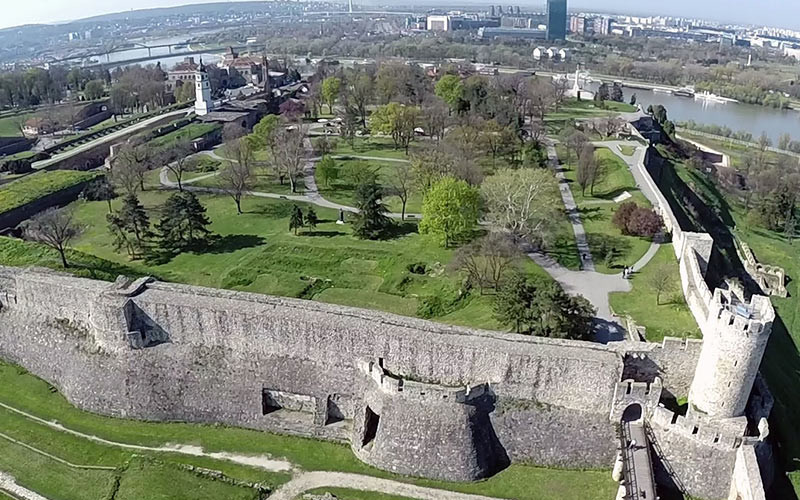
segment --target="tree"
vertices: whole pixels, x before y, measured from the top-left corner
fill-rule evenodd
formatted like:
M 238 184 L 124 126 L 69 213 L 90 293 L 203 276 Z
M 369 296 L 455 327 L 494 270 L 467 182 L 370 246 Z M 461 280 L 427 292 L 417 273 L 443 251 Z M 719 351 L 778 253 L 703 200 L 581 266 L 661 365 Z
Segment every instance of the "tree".
M 405 219 L 406 206 L 409 198 L 414 188 L 414 173 L 411 164 L 407 163 L 399 163 L 390 178 L 390 182 L 393 193 L 400 199 L 402 204 L 401 213 L 401 220 L 404 221 Z
M 602 83 L 599 87 L 597 92 L 595 95 L 595 100 L 601 103 L 610 99 L 610 92 L 609 87 L 607 83 Z
M 140 190 L 144 190 L 144 183 L 145 177 L 150 168 L 150 163 L 153 158 L 153 154 L 148 150 L 146 146 L 135 146 L 130 144 L 126 144 L 119 150 L 112 163 L 112 167 L 110 176 L 112 183 L 123 189 L 126 193 L 135 195 Z
M 305 163 L 305 140 L 307 127 L 298 124 L 287 127 L 282 127 L 278 129 L 276 136 L 275 148 L 272 160 L 272 165 L 282 184 L 285 177 L 289 179 L 292 194 L 297 192 L 297 178 L 302 174 Z
M 66 249 L 70 241 L 81 233 L 81 229 L 74 220 L 73 213 L 70 209 L 62 209 L 50 208 L 34 216 L 22 224 L 23 234 L 26 239 L 42 243 L 58 251 L 64 268 L 70 267 L 66 258 Z
M 84 95 L 87 100 L 95 100 L 99 99 L 103 97 L 105 88 L 103 80 L 92 80 L 87 83 L 84 89 Z
M 210 232 L 207 227 L 211 223 L 206 214 L 206 209 L 192 192 L 184 191 L 172 194 L 165 202 L 161 209 L 162 217 L 156 227 L 160 240 L 161 250 L 172 253 L 193 247 L 205 241 Z
M 585 189 L 590 186 L 592 186 L 592 192 L 597 175 L 598 166 L 595 157 L 595 150 L 593 145 L 588 143 L 584 145 L 579 157 L 576 178 L 577 182 L 582 190 L 582 195 L 585 195 Z
M 792 142 L 791 135 L 787 133 L 784 133 L 780 135 L 778 143 L 778 148 L 782 150 L 788 150 L 789 148 L 790 143 Z
M 330 114 L 333 114 L 332 108 L 339 96 L 341 88 L 341 79 L 332 76 L 324 79 L 321 85 L 321 95 L 324 102 L 328 105 Z
M 391 136 L 395 145 L 395 149 L 403 148 L 408 153 L 409 145 L 414 136 L 420 111 L 416 106 L 406 106 L 394 102 L 378 107 L 372 114 L 370 122 L 370 129 L 373 134 L 383 134 Z
M 264 149 L 268 150 L 273 157 L 274 155 L 278 130 L 281 125 L 280 116 L 271 114 L 264 117 L 254 126 L 253 131 L 247 138 L 250 148 L 254 151 Z
M 631 94 L 630 103 L 632 106 L 635 106 L 637 102 L 637 94 L 635 93 Z
M 421 114 L 421 124 L 426 134 L 430 137 L 437 140 L 443 139 L 448 125 L 449 117 L 449 109 L 440 99 L 431 99 L 422 105 L 425 112 Z
M 348 103 L 352 105 L 360 119 L 360 124 L 362 127 L 366 126 L 367 108 L 374 98 L 374 83 L 370 74 L 364 71 L 358 71 L 349 75 L 346 80 L 345 95 Z
M 623 102 L 624 98 L 623 90 L 621 84 L 617 82 L 614 82 L 611 88 L 609 96 L 610 100 L 616 102 Z
M 656 304 L 661 305 L 660 299 L 663 293 L 667 293 L 673 290 L 675 286 L 673 271 L 668 265 L 659 265 L 649 273 L 647 281 L 648 285 L 656 292 Z
M 339 170 L 333 158 L 329 156 L 323 156 L 322 158 L 316 167 L 316 174 L 318 178 L 324 182 L 325 186 L 329 187 L 331 182 L 335 182 L 339 176 Z
M 103 176 L 89 183 L 84 190 L 84 195 L 88 201 L 106 201 L 108 205 L 108 212 L 112 213 L 112 207 L 111 203 L 113 199 L 117 197 L 114 187 L 108 180 L 107 177 Z
M 305 222 L 310 228 L 315 229 L 318 223 L 319 223 L 319 219 L 313 207 L 314 206 L 309 206 L 309 207 L 305 216 Z
M 194 100 L 196 97 L 196 91 L 194 87 L 191 83 L 185 82 L 181 85 L 177 85 L 174 91 L 174 96 L 177 102 L 188 102 Z
M 662 219 L 656 212 L 649 208 L 637 205 L 635 202 L 624 202 L 617 208 L 612 221 L 621 231 L 625 235 L 639 236 L 651 238 L 660 231 L 663 225 Z
M 292 211 L 289 222 L 289 230 L 294 232 L 296 236 L 298 233 L 298 229 L 304 226 L 304 219 L 302 211 L 297 205 L 294 205 Z
M 447 247 L 454 242 L 470 236 L 477 223 L 480 205 L 480 196 L 478 190 L 465 182 L 451 177 L 446 177 L 433 184 L 425 196 L 423 203 L 423 218 L 419 225 L 420 234 L 429 234 L 435 237 L 443 247 Z
M 495 298 L 494 308 L 496 319 L 513 328 L 517 333 L 546 337 L 586 340 L 591 339 L 592 323 L 596 310 L 583 296 L 572 297 L 566 294 L 557 282 L 540 277 L 530 277 L 515 272 L 500 289 Z
M 382 202 L 383 195 L 384 195 L 382 187 L 372 179 L 359 184 L 356 189 L 354 195 L 354 204 L 358 212 L 354 217 L 353 224 L 354 235 L 362 239 L 375 239 L 380 238 L 391 225 L 391 221 L 386 215 L 386 209 Z
M 423 194 L 427 193 L 434 183 L 439 180 L 448 175 L 453 175 L 454 169 L 454 157 L 439 147 L 429 147 L 417 154 L 412 154 L 410 162 L 412 171 L 417 189 Z
M 241 201 L 244 195 L 252 189 L 252 184 L 254 176 L 250 165 L 249 161 L 235 161 L 229 162 L 219 175 L 220 183 L 222 188 L 235 202 L 237 210 L 237 216 L 243 213 L 241 207 Z
M 492 232 L 474 242 L 461 248 L 457 251 L 451 267 L 466 273 L 470 284 L 479 288 L 482 295 L 485 288 L 499 290 L 509 271 L 513 269 L 514 263 L 519 259 L 521 252 L 506 235 L 496 232 Z
M 322 136 L 317 138 L 314 142 L 314 148 L 315 152 L 323 156 L 328 155 L 336 149 L 337 143 L 335 138 L 330 138 L 327 136 Z
M 175 177 L 179 191 L 183 191 L 182 178 L 185 173 L 188 169 L 189 165 L 188 159 L 194 150 L 190 142 L 179 142 L 173 146 L 169 153 L 173 160 L 174 161 L 167 161 L 165 166 Z
M 142 248 L 144 239 L 151 236 L 149 217 L 144 207 L 136 196 L 128 194 L 123 200 L 123 204 L 117 216 L 119 218 L 120 228 L 134 235 L 137 248 Z
M 441 77 L 435 86 L 435 95 L 444 101 L 449 107 L 451 112 L 458 110 L 464 93 L 464 86 L 460 76 L 449 74 Z
M 586 144 L 590 142 L 586 135 L 579 131 L 575 131 L 567 136 L 566 142 L 567 150 L 572 152 L 575 156 L 576 159 L 579 159 L 583 151 Z
M 509 231 L 514 237 L 525 237 L 539 244 L 546 240 L 559 216 L 559 204 L 556 195 L 558 187 L 554 178 L 550 172 L 544 169 L 506 169 L 499 169 L 495 174 L 485 179 L 481 189 L 487 221 L 494 226 Z

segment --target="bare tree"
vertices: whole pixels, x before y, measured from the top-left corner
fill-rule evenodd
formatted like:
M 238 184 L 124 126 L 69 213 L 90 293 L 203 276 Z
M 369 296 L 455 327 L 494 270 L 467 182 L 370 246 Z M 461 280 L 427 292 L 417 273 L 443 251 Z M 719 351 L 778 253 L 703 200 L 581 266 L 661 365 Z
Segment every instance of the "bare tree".
M 67 246 L 71 240 L 81 234 L 81 228 L 75 223 L 72 210 L 51 208 L 36 215 L 23 224 L 23 234 L 26 239 L 42 243 L 58 251 L 64 268 L 69 267 L 65 254 Z
M 521 253 L 508 236 L 501 233 L 494 232 L 458 250 L 451 266 L 456 269 L 466 273 L 469 281 L 478 287 L 482 295 L 487 287 L 496 290 L 500 288 L 509 271 L 513 269 L 514 265 Z
M 114 160 L 112 166 L 112 180 L 115 179 L 119 186 L 123 188 L 127 193 L 135 195 L 138 190 L 145 191 L 144 181 L 147 173 L 150 169 L 156 154 L 152 152 L 144 145 L 138 145 L 126 144 L 121 147 Z M 130 185 L 131 180 L 135 180 L 136 187 Z M 114 172 L 119 169 L 120 171 Z
M 237 214 L 242 214 L 241 201 L 243 197 L 252 187 L 252 183 L 254 176 L 249 161 L 239 161 L 237 162 L 231 161 L 219 175 L 222 189 L 234 199 L 237 209 Z
M 579 157 L 576 175 L 577 182 L 582 190 L 582 195 L 584 195 L 587 187 L 595 185 L 594 184 L 597 172 L 597 165 L 594 153 L 594 147 L 590 144 L 584 144 L 584 145 Z
M 569 81 L 565 78 L 554 78 L 551 83 L 552 87 L 553 101 L 554 110 L 557 112 L 565 99 L 566 93 L 569 85 Z
M 170 153 L 174 160 L 166 163 L 166 167 L 175 177 L 179 191 L 183 191 L 182 182 L 182 178 L 188 169 L 190 156 L 194 151 L 190 143 L 186 142 L 183 142 L 176 144 Z
M 297 179 L 302 174 L 305 163 L 305 144 L 307 127 L 299 124 L 283 127 L 277 132 L 276 146 L 273 158 L 273 166 L 282 182 L 283 176 L 288 177 L 290 184 L 292 193 L 295 193 L 297 188 Z
M 447 128 L 450 117 L 450 111 L 446 104 L 439 99 L 433 99 L 423 104 L 423 112 L 421 118 L 422 125 L 427 135 L 437 140 L 443 139 Z
M 656 293 L 656 301 L 657 305 L 660 305 L 660 299 L 662 294 L 673 290 L 674 286 L 674 277 L 673 272 L 668 265 L 660 265 L 653 270 L 648 279 L 648 284 Z
M 414 188 L 415 182 L 414 172 L 410 163 L 402 163 L 397 166 L 390 182 L 395 195 L 400 199 L 402 204 L 401 215 L 401 220 L 405 221 L 405 213 L 408 200 Z

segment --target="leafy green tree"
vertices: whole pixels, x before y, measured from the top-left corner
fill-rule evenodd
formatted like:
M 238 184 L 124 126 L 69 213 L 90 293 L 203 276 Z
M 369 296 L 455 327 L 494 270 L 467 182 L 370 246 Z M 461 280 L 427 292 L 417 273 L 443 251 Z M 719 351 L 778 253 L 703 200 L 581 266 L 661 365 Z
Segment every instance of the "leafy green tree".
M 304 217 L 301 209 L 296 205 L 294 205 L 292 211 L 289 222 L 289 230 L 294 232 L 296 236 L 299 228 L 303 227 L 304 223 Z
M 329 156 L 324 156 L 316 167 L 316 175 L 324 182 L 326 187 L 329 187 L 331 182 L 337 182 L 339 175 L 339 170 L 333 158 Z
M 104 96 L 104 92 L 105 86 L 103 80 L 92 80 L 87 83 L 84 89 L 84 96 L 89 100 L 94 100 L 99 99 Z
M 367 180 L 358 185 L 354 194 L 354 204 L 358 211 L 353 218 L 353 224 L 354 234 L 361 239 L 379 239 L 391 225 L 391 221 L 386 215 L 386 209 L 382 202 L 384 194 L 382 187 L 374 180 Z
M 122 206 L 117 215 L 119 220 L 121 229 L 134 235 L 137 249 L 143 248 L 143 243 L 145 239 L 151 236 L 149 217 L 146 210 L 137 197 L 130 194 L 124 197 Z
M 394 102 L 378 107 L 373 113 L 370 120 L 370 130 L 375 134 L 383 134 L 391 136 L 395 145 L 395 149 L 404 148 L 407 154 L 411 140 L 413 140 L 420 113 L 420 109 L 415 106 L 408 106 Z
M 330 114 L 333 114 L 332 108 L 339 96 L 341 88 L 341 79 L 333 76 L 323 79 L 321 86 L 321 94 L 324 102 L 328 105 Z
M 314 206 L 310 206 L 307 211 L 305 218 L 305 222 L 310 228 L 315 229 L 318 223 L 319 223 L 319 219 L 313 207 Z
M 194 194 L 188 191 L 182 191 L 174 194 L 169 197 L 161 208 L 162 217 L 156 227 L 160 241 L 160 248 L 166 252 L 171 253 L 195 246 L 206 241 L 211 231 L 206 227 L 211 223 L 206 214 L 206 208 L 202 205 Z
M 447 103 L 450 108 L 451 112 L 458 109 L 461 101 L 464 95 L 464 85 L 460 77 L 456 75 L 449 74 L 444 76 L 435 84 L 435 95 L 437 96 Z
M 434 183 L 425 196 L 423 203 L 423 218 L 419 225 L 420 233 L 433 235 L 444 248 L 459 240 L 466 239 L 472 232 L 476 226 L 480 207 L 480 196 L 478 190 L 465 182 L 451 177 L 446 177 Z
M 494 310 L 497 319 L 518 333 L 544 337 L 586 340 L 591 339 L 592 321 L 596 311 L 583 296 L 572 297 L 566 294 L 557 282 L 541 277 L 533 277 L 514 273 L 500 289 L 495 297 Z
M 251 134 L 247 136 L 248 145 L 254 150 L 261 150 L 265 149 L 274 155 L 276 133 L 281 123 L 280 116 L 271 114 L 264 117 L 255 125 Z

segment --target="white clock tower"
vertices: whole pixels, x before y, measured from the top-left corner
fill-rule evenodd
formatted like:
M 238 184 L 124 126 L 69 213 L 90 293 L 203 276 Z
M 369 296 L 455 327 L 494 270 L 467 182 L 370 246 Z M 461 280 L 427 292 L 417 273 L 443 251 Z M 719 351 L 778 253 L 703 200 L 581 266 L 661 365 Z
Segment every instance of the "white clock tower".
M 195 105 L 195 112 L 197 116 L 204 116 L 213 110 L 213 103 L 211 99 L 211 90 L 209 78 L 201 58 L 199 67 L 195 77 L 196 98 Z

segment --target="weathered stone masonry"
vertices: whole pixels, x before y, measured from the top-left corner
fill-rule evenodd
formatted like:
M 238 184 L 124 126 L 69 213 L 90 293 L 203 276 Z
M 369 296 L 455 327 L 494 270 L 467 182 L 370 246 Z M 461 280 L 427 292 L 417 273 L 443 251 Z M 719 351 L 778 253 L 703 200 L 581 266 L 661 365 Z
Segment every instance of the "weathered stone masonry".
M 489 475 L 513 461 L 567 467 L 610 467 L 617 449 L 616 423 L 627 406 L 640 403 L 648 414 L 664 409 L 656 407 L 662 390 L 685 396 L 700 353 L 695 344 L 669 339 L 662 344 L 622 343 L 610 346 L 465 329 L 382 313 L 306 301 L 148 281 L 108 283 L 65 276 L 50 271 L 0 268 L 0 357 L 19 364 L 57 386 L 68 399 L 82 409 L 113 416 L 170 421 L 213 422 L 349 442 L 359 458 L 378 467 L 399 473 L 455 480 L 471 480 Z M 686 488 L 707 498 L 722 498 L 731 483 L 732 459 L 740 443 L 727 440 L 701 449 L 706 474 L 698 482 L 687 476 Z M 684 438 L 664 458 L 682 462 Z

